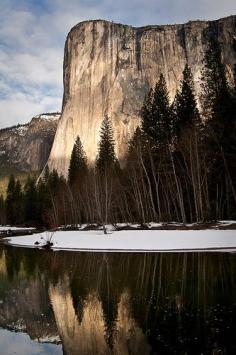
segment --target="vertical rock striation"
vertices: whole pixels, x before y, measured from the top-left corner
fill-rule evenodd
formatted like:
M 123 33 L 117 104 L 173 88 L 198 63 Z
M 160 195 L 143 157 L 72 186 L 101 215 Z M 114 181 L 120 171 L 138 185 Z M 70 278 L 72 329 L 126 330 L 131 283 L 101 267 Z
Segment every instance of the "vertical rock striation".
M 200 88 L 200 74 L 202 66 L 202 61 L 207 41 L 207 35 L 210 33 L 217 37 L 222 44 L 223 58 L 230 80 L 232 80 L 232 69 L 236 61 L 236 15 L 211 22 L 196 21 L 181 25 L 151 26 L 136 28 L 130 26 L 99 20 L 82 22 L 72 28 L 67 38 L 65 46 L 64 69 L 64 87 L 63 112 L 58 127 L 48 163 L 50 169 L 56 169 L 66 177 L 71 153 L 75 139 L 79 135 L 86 151 L 90 162 L 94 161 L 96 157 L 100 126 L 104 114 L 108 114 L 111 118 L 113 124 L 117 155 L 121 160 L 127 148 L 127 143 L 132 135 L 140 120 L 140 111 L 143 100 L 150 87 L 154 86 L 162 72 L 166 79 L 171 98 L 175 95 L 186 62 L 192 69 L 197 91 L 198 93 Z

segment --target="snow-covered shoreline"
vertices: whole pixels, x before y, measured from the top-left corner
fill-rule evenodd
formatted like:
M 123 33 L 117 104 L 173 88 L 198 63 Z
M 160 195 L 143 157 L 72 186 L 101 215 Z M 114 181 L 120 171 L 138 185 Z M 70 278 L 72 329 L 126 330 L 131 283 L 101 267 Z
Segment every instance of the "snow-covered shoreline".
M 5 238 L 5 242 L 13 246 L 36 248 L 42 247 L 50 237 L 53 244 L 52 249 L 57 250 L 89 251 L 94 252 L 104 251 L 109 252 L 148 252 L 193 251 L 236 251 L 236 230 L 208 230 L 135 230 L 111 231 L 105 234 L 101 231 L 58 231 L 52 234 L 48 232 L 17 237 Z

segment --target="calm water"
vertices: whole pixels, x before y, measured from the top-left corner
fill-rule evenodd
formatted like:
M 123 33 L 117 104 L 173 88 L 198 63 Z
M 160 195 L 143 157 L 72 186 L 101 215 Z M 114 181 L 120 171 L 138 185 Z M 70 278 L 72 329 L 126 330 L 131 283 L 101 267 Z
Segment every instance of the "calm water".
M 17 354 L 27 355 L 40 354 L 124 354 L 236 354 L 236 254 L 217 253 L 137 254 L 109 254 L 97 253 L 51 252 L 8 247 L 0 250 L 0 354 L 8 355 Z

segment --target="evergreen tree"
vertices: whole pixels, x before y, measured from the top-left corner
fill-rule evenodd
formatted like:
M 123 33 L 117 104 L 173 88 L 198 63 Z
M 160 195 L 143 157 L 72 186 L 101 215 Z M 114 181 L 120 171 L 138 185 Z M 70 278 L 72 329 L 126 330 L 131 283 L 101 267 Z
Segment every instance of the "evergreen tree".
M 6 215 L 7 223 L 11 225 L 14 225 L 15 223 L 15 207 L 14 203 L 15 199 L 14 195 L 15 191 L 15 184 L 16 184 L 14 175 L 11 175 L 9 179 L 7 190 L 6 203 Z
M 172 115 L 169 100 L 169 96 L 164 76 L 161 74 L 158 82 L 156 85 L 154 92 L 150 91 L 148 96 L 144 104 L 142 111 L 142 129 L 144 133 L 148 136 L 153 146 L 156 147 L 169 143 L 171 139 L 172 123 Z
M 3 195 L 0 195 L 0 225 L 4 225 L 6 222 L 6 218 L 5 203 Z
M 68 181 L 70 186 L 72 186 L 77 182 L 83 183 L 82 182 L 82 181 L 87 172 L 87 159 L 80 139 L 78 135 L 72 151 L 69 169 L 68 174 Z
M 214 38 L 210 38 L 208 48 L 205 54 L 204 63 L 204 67 L 202 72 L 203 106 L 203 111 L 206 121 L 206 135 L 205 139 L 206 145 L 206 151 L 211 169 L 209 171 L 211 175 L 210 180 L 210 197 L 213 205 L 211 209 L 216 211 L 217 218 L 227 218 L 232 217 L 232 213 L 235 209 L 236 199 L 236 183 L 235 179 L 236 173 L 236 119 L 236 113 L 232 91 L 229 87 L 226 77 L 225 68 L 222 62 L 221 48 L 219 42 Z
M 50 192 L 51 193 L 55 195 L 58 193 L 60 185 L 60 178 L 58 174 L 57 170 L 53 169 L 53 171 L 49 173 L 48 180 L 48 185 Z
M 230 92 L 226 77 L 225 68 L 222 62 L 222 58 L 221 49 L 220 45 L 218 41 L 215 37 L 210 37 L 208 47 L 205 54 L 204 61 L 204 66 L 202 72 L 202 97 L 203 112 L 205 119 L 210 120 L 211 127 L 214 131 L 215 138 L 220 140 L 223 136 L 224 128 L 226 121 L 231 119 L 231 103 Z
M 15 179 L 14 175 L 11 175 L 9 179 L 8 188 L 7 187 L 6 206 L 6 215 L 7 223 L 11 225 L 16 225 L 22 223 L 23 205 L 23 197 L 19 180 L 15 181 Z
M 194 91 L 194 84 L 192 75 L 191 70 L 187 64 L 186 65 L 183 72 L 183 78 L 181 82 L 180 90 L 177 93 L 174 102 L 174 115 L 175 113 L 174 127 L 173 128 L 178 137 L 180 136 L 181 132 L 186 128 L 191 128 L 196 127 L 200 125 L 200 116 L 198 110 L 195 96 Z
M 35 179 L 28 177 L 28 179 L 25 185 L 24 190 L 24 211 L 25 221 L 27 224 L 31 224 L 33 225 L 38 224 L 39 220 L 38 202 L 38 198 L 36 184 Z
M 154 93 L 152 87 L 145 98 L 142 108 L 141 112 L 142 122 L 142 131 L 146 133 L 151 136 L 155 135 L 154 134 L 155 121 L 153 115 L 153 97 Z
M 38 202 L 37 206 L 38 212 L 38 221 L 37 221 L 39 226 L 44 226 L 49 227 L 48 214 L 48 212 L 51 208 L 51 203 L 52 205 L 50 194 L 48 183 L 47 181 L 47 183 L 43 180 L 40 179 L 37 185 L 37 190 Z
M 126 157 L 127 164 L 136 163 L 138 159 L 143 153 L 144 148 L 145 144 L 144 143 L 144 139 L 142 131 L 139 126 L 136 129 L 132 138 L 129 142 L 128 150 L 127 155 L 127 159 Z
M 100 140 L 98 148 L 98 155 L 96 161 L 96 167 L 99 172 L 102 173 L 109 171 L 110 171 L 115 168 L 118 168 L 119 164 L 115 154 L 115 142 L 114 144 L 112 125 L 108 115 L 105 115 L 105 116 L 102 122 L 100 134 Z
M 21 184 L 19 180 L 17 180 L 15 185 L 14 200 L 15 220 L 15 224 L 17 224 L 18 225 L 23 223 L 24 219 L 23 212 L 24 214 L 23 201 L 23 196 Z

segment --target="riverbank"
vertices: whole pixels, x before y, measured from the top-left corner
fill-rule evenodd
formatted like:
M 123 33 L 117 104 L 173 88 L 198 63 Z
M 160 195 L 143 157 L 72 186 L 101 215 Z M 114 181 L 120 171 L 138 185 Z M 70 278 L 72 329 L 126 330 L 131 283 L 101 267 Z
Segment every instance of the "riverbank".
M 232 229 L 219 230 L 215 229 L 195 230 L 124 230 L 118 231 L 109 229 L 105 235 L 102 230 L 78 231 L 67 231 L 45 232 L 41 233 L 16 237 L 4 238 L 5 242 L 13 246 L 36 248 L 42 248 L 50 241 L 52 250 L 57 250 L 100 251 L 119 252 L 137 252 L 192 251 L 219 251 L 226 250 L 231 251 L 236 251 L 236 231 Z

